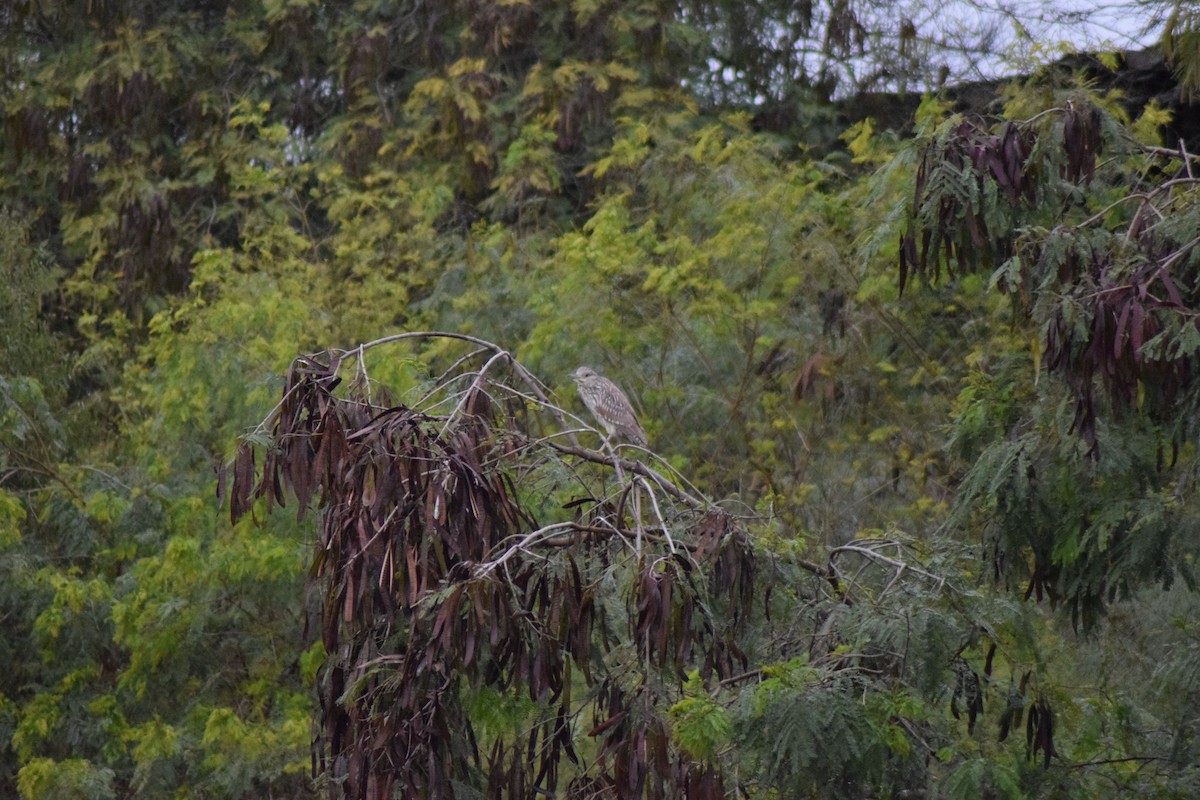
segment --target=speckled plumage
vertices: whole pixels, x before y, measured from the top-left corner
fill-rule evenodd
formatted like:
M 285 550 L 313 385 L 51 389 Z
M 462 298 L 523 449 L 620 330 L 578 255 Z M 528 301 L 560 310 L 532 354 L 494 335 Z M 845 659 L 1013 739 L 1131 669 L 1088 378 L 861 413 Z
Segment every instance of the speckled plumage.
M 581 366 L 570 376 L 575 380 L 581 399 L 596 419 L 602 425 L 609 436 L 617 434 L 638 445 L 646 446 L 648 442 L 645 432 L 636 417 L 633 407 L 621 389 L 611 381 L 585 366 Z

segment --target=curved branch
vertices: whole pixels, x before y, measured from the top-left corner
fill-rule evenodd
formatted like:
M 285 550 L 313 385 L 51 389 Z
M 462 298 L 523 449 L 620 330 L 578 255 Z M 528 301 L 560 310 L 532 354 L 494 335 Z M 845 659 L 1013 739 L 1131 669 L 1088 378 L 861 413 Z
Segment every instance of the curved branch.
M 331 348 L 329 352 L 344 356 L 358 354 L 381 345 L 409 339 L 432 338 L 445 338 L 469 342 L 499 354 L 506 352 L 500 346 L 486 340 L 464 334 L 441 331 L 420 331 L 418 332 L 407 332 L 389 335 L 357 346 L 348 350 L 340 350 Z
M 641 462 L 607 455 L 597 451 L 588 450 L 584 448 L 564 445 L 547 440 L 547 444 L 553 449 L 561 453 L 575 456 L 585 461 L 620 468 L 649 479 L 677 500 L 695 510 L 707 509 L 711 504 L 688 493 L 669 481 L 662 475 Z
M 905 571 L 910 571 L 934 582 L 940 590 L 945 584 L 945 578 L 933 574 L 905 562 L 884 555 L 871 548 L 852 544 L 847 544 L 834 548 L 829 555 L 831 562 L 840 552 L 847 552 L 856 553 L 865 557 L 870 560 L 886 564 L 898 570 L 892 581 L 893 583 Z M 883 540 L 882 544 L 893 544 L 899 547 L 901 543 Z

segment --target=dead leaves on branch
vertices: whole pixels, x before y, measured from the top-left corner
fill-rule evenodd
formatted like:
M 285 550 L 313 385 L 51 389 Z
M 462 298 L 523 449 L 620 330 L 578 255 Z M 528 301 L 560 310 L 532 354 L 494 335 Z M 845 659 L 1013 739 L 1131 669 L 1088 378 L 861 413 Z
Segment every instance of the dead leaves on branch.
M 1096 443 L 1097 385 L 1103 386 L 1109 399 L 1123 409 L 1141 408 L 1157 416 L 1169 411 L 1193 377 L 1194 350 L 1200 345 L 1200 329 L 1192 297 L 1186 302 L 1169 272 L 1155 262 L 1127 276 L 1103 254 L 1096 253 L 1088 271 L 1092 278 L 1075 282 L 1065 293 L 1063 302 L 1054 309 L 1046 329 L 1045 366 L 1062 374 L 1077 401 L 1073 429 L 1094 448 Z
M 561 763 L 573 763 L 568 795 L 583 797 L 606 786 L 622 797 L 635 788 L 649 797 L 720 796 L 723 782 L 718 764 L 698 764 L 674 747 L 660 705 L 651 698 L 656 680 L 694 666 L 724 678 L 746 663 L 728 622 L 718 625 L 708 615 L 717 591 L 729 604 L 748 608 L 756 569 L 747 536 L 728 516 L 677 491 L 650 502 L 624 502 L 631 491 L 645 493 L 673 482 L 640 464 L 616 502 L 596 499 L 575 504 L 576 519 L 541 525 L 526 505 L 517 481 L 537 465 L 560 462 L 565 456 L 527 429 L 556 410 L 513 399 L 543 396 L 537 382 L 495 347 L 483 369 L 461 375 L 467 387 L 439 399 L 454 410 L 446 417 L 403 405 L 379 407 L 369 403 L 362 383 L 339 395 L 339 358 L 300 358 L 292 365 L 259 462 L 254 445 L 242 444 L 231 466 L 230 509 L 235 522 L 262 500 L 267 510 L 294 500 L 299 516 L 314 508 L 321 518 L 310 571 L 311 591 L 317 600 L 308 625 L 329 655 L 320 679 L 321 720 L 313 770 L 330 779 L 330 797 L 365 798 L 452 796 L 455 783 L 483 783 L 488 797 L 521 797 L 557 791 Z M 525 735 L 478 737 L 464 708 L 464 696 L 484 688 L 533 702 L 537 717 Z M 602 744 L 589 758 L 579 752 L 573 719 L 587 708 L 609 715 L 592 730 Z M 628 613 L 618 616 L 597 595 L 616 569 L 629 573 Z M 618 685 L 616 671 L 632 669 L 643 677 L 634 698 Z M 640 650 L 636 665 L 614 663 L 613 652 L 633 640 Z M 585 698 L 572 698 L 573 670 L 591 687 Z M 642 507 L 655 509 L 654 522 L 636 517 Z
M 1089 185 L 1095 177 L 1096 164 L 1104 144 L 1104 118 L 1095 106 L 1083 100 L 1070 100 L 1064 107 L 1052 109 L 1028 121 L 1007 120 L 994 132 L 983 122 L 965 118 L 930 141 L 919 156 L 908 227 L 899 244 L 899 285 L 902 293 L 911 275 L 936 283 L 944 264 L 950 277 L 960 277 L 982 268 L 994 269 L 1013 255 L 1017 228 L 1036 223 L 1039 204 L 1050 203 L 1060 212 L 1061 190 Z M 1040 130 L 1037 122 L 1044 116 L 1057 123 Z M 1003 285 L 1004 276 L 998 274 L 1003 290 L 1019 291 L 1025 287 Z
M 1075 400 L 1074 429 L 1096 453 L 1097 389 L 1101 384 L 1114 405 L 1162 416 L 1177 410 L 1176 397 L 1192 381 L 1196 351 L 1200 348 L 1200 290 L 1186 265 L 1194 261 L 1200 235 L 1195 213 L 1197 179 L 1192 176 L 1193 155 L 1156 148 L 1138 148 L 1121 139 L 1119 125 L 1086 99 L 1078 97 L 1025 121 L 1006 121 L 994 132 L 981 121 L 960 120 L 931 139 L 920 154 L 907 228 L 900 241 L 898 278 L 901 292 L 913 276 L 934 283 L 944 271 L 953 279 L 984 269 L 991 271 L 991 281 L 1042 327 L 1044 365 L 1063 376 Z M 1134 150 L 1144 159 L 1131 161 Z
M 1044 768 L 1048 768 L 1053 757 L 1058 755 L 1054 742 L 1054 731 L 1055 725 L 1054 712 L 1047 700 L 1043 698 L 1035 702 L 1029 709 L 1026 721 L 1026 755 L 1028 760 L 1035 760 L 1041 752 Z
M 911 274 L 933 282 L 939 279 L 943 262 L 952 277 L 968 274 L 983 266 L 993 266 L 1009 256 L 1011 244 L 995 218 L 1000 196 L 1011 206 L 1035 201 L 1038 179 L 1030 173 L 1029 156 L 1035 142 L 1031 131 L 1009 122 L 996 135 L 973 121 L 965 120 L 929 145 L 921 156 L 916 175 L 909 228 L 901 238 L 899 253 L 899 287 L 902 294 Z

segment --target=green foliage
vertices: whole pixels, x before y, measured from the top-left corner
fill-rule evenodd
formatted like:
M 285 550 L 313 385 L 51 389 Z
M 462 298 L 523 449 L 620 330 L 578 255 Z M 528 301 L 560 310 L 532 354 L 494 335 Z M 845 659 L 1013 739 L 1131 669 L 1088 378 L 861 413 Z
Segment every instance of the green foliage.
M 62 357 L 59 344 L 40 312 L 43 299 L 54 291 L 56 279 L 53 262 L 46 251 L 30 243 L 30 220 L 19 217 L 10 210 L 0 213 L 0 306 L 6 310 L 4 327 L 0 334 L 0 363 L 5 364 L 5 374 L 11 376 L 28 376 L 56 396 L 65 388 L 65 375 L 56 370 L 54 362 Z
M 4 406 L 0 413 L 0 444 L 3 448 L 1 466 L 19 471 L 44 472 L 52 468 L 52 461 L 63 452 L 65 446 L 63 429 L 53 414 L 40 383 L 31 377 L 16 376 L 11 379 L 0 377 L 0 393 Z
M 118 797 L 112 784 L 114 775 L 112 770 L 94 765 L 83 759 L 67 759 L 60 761 L 42 758 L 31 761 L 22 768 L 16 784 L 22 800 L 48 800 L 52 798 L 69 796 L 87 800 L 111 800 Z
M 1171 10 L 1162 32 L 1161 41 L 1164 53 L 1174 65 L 1183 91 L 1192 98 L 1196 97 L 1200 84 L 1200 65 L 1195 56 L 1197 43 L 1200 39 L 1200 21 L 1195 4 L 1186 0 L 1177 0 L 1170 4 Z
M 21 543 L 21 527 L 26 517 L 26 512 L 18 497 L 7 491 L 0 489 L 0 551 L 8 550 Z
M 675 737 L 682 749 L 699 761 L 712 761 L 729 744 L 732 727 L 728 713 L 710 697 L 697 670 L 692 670 L 683 686 L 684 696 L 669 709 Z
M 827 685 L 780 688 L 772 692 L 771 702 L 738 728 L 737 740 L 760 754 L 756 768 L 765 784 L 787 794 L 807 794 L 825 797 L 854 796 L 865 785 L 870 785 L 881 777 L 888 748 L 876 735 L 845 689 L 836 680 Z
M 953 443 L 969 458 L 978 453 L 959 494 L 959 508 L 985 523 L 985 540 L 1008 577 L 1027 580 L 1027 594 L 1065 600 L 1073 620 L 1090 628 L 1106 603 L 1146 578 L 1168 584 L 1180 573 L 1191 582 L 1190 565 L 1169 557 L 1172 533 L 1190 530 L 1191 516 L 1177 500 L 1173 476 L 1162 470 L 1164 449 L 1190 429 L 1190 401 L 1180 397 L 1195 331 L 1187 312 L 1194 280 L 1167 270 L 1188 260 L 1196 231 L 1183 210 L 1192 204 L 1187 192 L 1151 190 L 1140 207 L 1123 201 L 1124 187 L 1139 180 L 1151 155 L 1128 151 L 1119 120 L 1100 103 L 1073 94 L 1026 122 L 1008 122 L 994 135 L 951 121 L 925 147 L 928 169 L 918 175 L 918 196 L 901 258 L 901 280 L 911 268 L 936 280 L 942 260 L 955 276 L 979 267 L 962 254 L 989 240 L 1002 244 L 990 258 L 992 285 L 1010 296 L 1031 329 L 1033 369 L 1012 358 L 994 363 L 961 393 Z M 979 207 L 952 198 L 980 193 L 991 199 Z M 1062 214 L 1072 193 L 1086 192 L 1087 201 Z M 1101 148 L 1117 153 L 1098 165 Z M 1058 375 L 1040 379 L 1043 364 Z M 946 219 L 947 203 L 962 211 Z
M 1019 773 L 1010 766 L 990 759 L 977 758 L 962 762 L 946 776 L 943 787 L 948 797 L 961 798 L 992 796 L 1002 798 L 1020 799 L 1026 796 L 1021 787 Z

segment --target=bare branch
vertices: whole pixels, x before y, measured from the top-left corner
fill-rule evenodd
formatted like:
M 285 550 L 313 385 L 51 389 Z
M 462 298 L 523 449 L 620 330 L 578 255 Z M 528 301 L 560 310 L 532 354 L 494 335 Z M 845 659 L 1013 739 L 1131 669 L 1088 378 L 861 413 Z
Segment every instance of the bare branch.
M 870 560 L 885 564 L 897 570 L 896 579 L 905 571 L 910 571 L 934 582 L 940 590 L 945 584 L 945 579 L 914 566 L 906 562 L 891 558 L 880 553 L 870 547 L 851 544 L 835 547 L 830 553 L 831 563 L 838 554 L 845 552 L 855 553 L 863 556 Z M 881 540 L 881 544 L 892 544 L 899 548 L 901 543 Z

